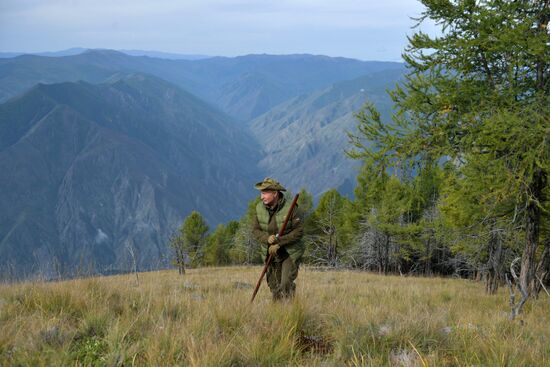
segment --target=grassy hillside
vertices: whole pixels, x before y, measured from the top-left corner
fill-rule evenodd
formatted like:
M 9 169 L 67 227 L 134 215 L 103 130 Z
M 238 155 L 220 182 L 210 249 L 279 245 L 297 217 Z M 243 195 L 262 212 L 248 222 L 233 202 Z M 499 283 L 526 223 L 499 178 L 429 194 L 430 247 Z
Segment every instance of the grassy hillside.
M 139 286 L 134 275 L 94 278 L 53 283 L 30 283 L 0 286 L 0 365 L 127 365 L 252 366 L 290 365 L 313 366 L 371 365 L 436 366 L 544 366 L 550 362 L 549 300 L 547 296 L 529 304 L 521 322 L 508 321 L 508 296 L 505 288 L 493 296 L 484 296 L 482 284 L 466 280 L 388 277 L 356 272 L 321 272 L 305 268 L 299 274 L 297 298 L 294 302 L 273 304 L 264 283 L 254 304 L 250 306 L 251 287 L 260 272 L 260 267 L 193 269 L 183 278 L 172 271 L 139 274 Z

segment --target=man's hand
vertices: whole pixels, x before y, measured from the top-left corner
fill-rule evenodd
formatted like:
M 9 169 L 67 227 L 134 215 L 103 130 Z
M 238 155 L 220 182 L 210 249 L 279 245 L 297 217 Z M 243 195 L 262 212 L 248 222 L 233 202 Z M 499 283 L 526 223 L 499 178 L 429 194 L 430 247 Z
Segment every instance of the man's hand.
M 275 244 L 272 245 L 268 247 L 270 248 L 268 250 L 270 255 L 275 256 L 277 252 L 280 247 L 279 245 Z
M 270 235 L 268 238 L 268 244 L 271 245 L 278 243 L 278 238 L 274 235 Z

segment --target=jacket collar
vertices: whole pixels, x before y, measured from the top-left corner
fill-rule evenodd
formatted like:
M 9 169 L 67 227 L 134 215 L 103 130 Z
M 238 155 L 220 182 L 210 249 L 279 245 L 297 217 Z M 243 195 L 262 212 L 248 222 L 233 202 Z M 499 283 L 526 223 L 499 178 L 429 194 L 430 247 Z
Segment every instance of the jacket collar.
M 274 213 L 278 212 L 280 209 L 284 207 L 286 199 L 285 199 L 284 195 L 280 195 L 276 204 L 271 209 L 269 206 L 265 205 L 264 206 L 266 209 L 270 214 L 271 215 Z

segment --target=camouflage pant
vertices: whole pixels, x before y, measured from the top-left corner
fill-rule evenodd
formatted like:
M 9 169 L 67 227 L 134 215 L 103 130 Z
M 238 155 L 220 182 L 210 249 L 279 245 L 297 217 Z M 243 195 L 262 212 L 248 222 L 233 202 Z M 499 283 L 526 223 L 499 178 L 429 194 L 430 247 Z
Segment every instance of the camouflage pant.
M 273 262 L 269 265 L 266 276 L 267 276 L 267 282 L 272 293 L 274 300 L 279 300 L 285 298 L 292 298 L 294 295 L 296 286 L 294 282 L 298 274 L 298 267 L 289 256 L 286 259 L 281 262 Z

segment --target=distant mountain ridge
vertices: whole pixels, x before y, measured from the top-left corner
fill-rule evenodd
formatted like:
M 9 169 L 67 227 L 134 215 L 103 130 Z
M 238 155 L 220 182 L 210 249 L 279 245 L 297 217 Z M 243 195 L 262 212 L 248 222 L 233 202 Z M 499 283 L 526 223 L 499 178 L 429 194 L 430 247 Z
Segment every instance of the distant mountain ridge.
M 384 70 L 402 68 L 401 63 L 383 62 L 368 62 L 351 59 L 308 55 L 249 55 L 232 58 L 216 57 L 200 60 L 170 60 L 139 56 L 129 56 L 120 52 L 109 50 L 89 50 L 78 55 L 59 57 L 45 57 L 26 55 L 8 59 L 0 59 L 0 103 L 30 88 L 38 83 L 53 83 L 82 80 L 92 83 L 99 83 L 117 73 L 124 72 L 134 72 L 150 74 L 168 81 L 192 93 L 215 106 L 240 121 L 247 121 L 258 116 L 286 100 L 330 85 L 337 82 Z
M 277 178 L 294 192 L 304 187 L 317 198 L 327 189 L 334 188 L 345 194 L 352 195 L 358 163 L 347 159 L 344 151 L 348 146 L 346 131 L 354 131 L 356 124 L 354 115 L 367 99 L 375 103 L 385 117 L 389 115 L 391 103 L 386 93 L 405 73 L 400 63 L 371 62 L 311 55 L 248 55 L 234 58 L 216 57 L 198 60 L 170 60 L 144 56 L 131 56 L 113 50 L 93 50 L 70 56 L 50 57 L 27 55 L 0 60 L 0 170 L 7 173 L 0 178 L 0 274 L 37 275 L 74 274 L 76 270 L 113 271 L 129 269 L 130 250 L 134 249 L 141 269 L 167 266 L 167 240 L 191 209 L 200 211 L 211 226 L 240 217 L 254 193 L 253 183 L 268 175 Z
M 0 171 L 10 173 L 0 178 L 0 269 L 16 268 L 18 273 L 39 273 L 49 276 L 74 273 L 78 267 L 97 269 L 128 269 L 129 247 L 139 254 L 138 263 L 142 269 L 167 265 L 168 238 L 184 216 L 198 209 L 210 223 L 226 221 L 245 210 L 247 202 L 254 194 L 251 184 L 262 174 L 256 168 L 257 147 L 245 131 L 229 121 L 227 117 L 191 95 L 164 81 L 150 76 L 135 74 L 122 77 L 107 84 L 92 85 L 84 82 L 47 85 L 39 84 L 28 92 L 0 106 Z
M 23 55 L 33 55 L 40 56 L 55 57 L 68 56 L 80 54 L 88 50 L 89 49 L 79 47 L 75 47 L 67 49 L 58 51 L 33 52 L 0 52 L 0 58 L 11 58 Z
M 355 132 L 357 123 L 354 115 L 363 105 L 367 99 L 376 104 L 382 114 L 383 118 L 388 119 L 391 111 L 391 101 L 385 91 L 399 81 L 403 74 L 403 70 L 393 69 L 375 73 L 355 79 L 334 84 L 330 87 L 296 97 L 279 105 L 250 122 L 251 131 L 264 148 L 264 157 L 260 162 L 260 168 L 278 178 L 292 187 L 297 188 L 305 187 L 317 197 L 329 188 L 338 188 L 345 194 L 351 195 L 354 186 L 359 163 L 348 158 L 345 154 L 345 150 L 350 148 L 346 132 Z
M 193 55 L 174 53 L 154 51 L 138 50 L 133 49 L 129 50 L 121 49 L 123 50 L 116 50 L 131 56 L 146 56 L 164 59 L 179 60 L 196 60 L 208 58 L 213 56 L 193 54 Z M 77 55 L 92 49 L 77 47 L 68 49 L 51 52 L 0 52 L 0 58 L 11 58 L 23 55 L 33 55 L 40 56 L 57 57 Z

